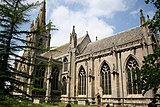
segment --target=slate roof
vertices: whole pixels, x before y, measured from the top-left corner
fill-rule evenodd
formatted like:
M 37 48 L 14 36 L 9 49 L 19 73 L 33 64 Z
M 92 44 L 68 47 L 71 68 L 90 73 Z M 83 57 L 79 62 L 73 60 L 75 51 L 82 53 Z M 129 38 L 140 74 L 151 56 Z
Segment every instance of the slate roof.
M 142 39 L 143 31 L 142 33 L 142 28 L 140 27 L 135 27 L 137 28 L 133 28 L 128 30 L 114 35 L 100 40 L 93 42 L 89 43 L 88 45 L 81 55 L 84 54 L 88 54 L 92 52 L 96 52 L 109 48 L 113 47 L 113 42 L 116 46 L 120 45 L 134 41 Z
M 71 44 L 67 43 L 61 46 L 56 48 L 57 49 L 50 50 L 50 52 L 46 52 L 41 55 L 42 56 L 46 57 L 50 57 L 52 54 L 52 58 L 53 58 L 63 55 L 67 54 L 69 50 L 70 45 Z M 77 40 L 77 45 L 79 45 L 83 40 L 86 36 L 84 36 L 80 38 Z
M 124 44 L 131 42 L 142 39 L 143 35 L 143 31 L 141 27 L 136 27 L 131 29 L 130 29 L 116 34 L 112 36 L 104 38 L 105 39 L 98 40 L 94 42 L 90 42 L 81 54 L 82 55 L 88 54 L 92 52 L 96 52 L 109 48 L 113 47 L 113 42 L 116 46 Z M 65 44 L 53 50 L 52 49 L 50 54 L 50 52 L 45 52 L 47 53 L 42 54 L 42 56 L 47 57 L 49 57 L 52 53 L 52 58 L 55 58 L 59 56 L 67 54 L 69 50 L 69 46 L 70 44 L 68 43 L 66 44 Z M 82 36 L 84 37 L 79 38 L 77 42 L 78 46 L 81 43 L 86 36 Z

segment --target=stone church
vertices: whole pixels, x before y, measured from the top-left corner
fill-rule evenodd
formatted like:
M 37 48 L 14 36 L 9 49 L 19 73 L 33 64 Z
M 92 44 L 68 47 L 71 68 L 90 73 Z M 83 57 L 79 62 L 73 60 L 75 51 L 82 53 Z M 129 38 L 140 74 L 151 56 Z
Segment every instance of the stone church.
M 92 42 L 88 33 L 80 38 L 77 38 L 76 29 L 73 25 L 73 29 L 70 34 L 70 41 L 67 43 L 56 48 L 48 51 L 42 50 L 38 50 L 30 49 L 26 48 L 22 56 L 29 59 L 25 61 L 33 64 L 37 64 L 37 66 L 31 66 L 21 63 L 16 63 L 15 67 L 19 70 L 26 72 L 39 78 L 39 79 L 32 80 L 30 79 L 26 80 L 22 78 L 17 78 L 29 83 L 33 83 L 35 88 L 42 88 L 42 90 L 36 90 L 28 88 L 20 87 L 35 98 L 43 99 L 45 101 L 51 101 L 74 102 L 80 104 L 98 104 L 96 103 L 118 105 L 118 104 L 133 105 L 145 105 L 149 103 L 152 97 L 152 91 L 150 91 L 143 96 L 142 95 L 141 85 L 139 75 L 139 69 L 142 65 L 143 58 L 149 54 L 153 53 L 158 44 L 158 36 L 150 32 L 150 29 L 146 26 L 142 26 L 145 22 L 145 18 L 141 9 L 140 14 L 140 26 L 135 27 L 116 34 L 112 36 L 99 40 Z M 45 49 L 49 49 L 51 36 L 50 29 L 46 27 L 46 32 L 39 34 L 31 34 L 27 35 L 26 40 L 31 42 L 26 44 L 28 46 L 44 48 Z M 45 1 L 44 1 L 37 18 L 31 25 L 30 30 L 33 31 L 41 27 L 46 25 L 46 12 Z

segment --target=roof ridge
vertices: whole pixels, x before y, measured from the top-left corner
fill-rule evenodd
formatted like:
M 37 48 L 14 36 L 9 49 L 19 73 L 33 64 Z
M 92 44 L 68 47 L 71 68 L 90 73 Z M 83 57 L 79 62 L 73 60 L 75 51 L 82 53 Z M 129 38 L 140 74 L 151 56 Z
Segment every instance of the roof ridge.
M 140 27 L 141 26 L 138 26 L 131 28 L 117 33 L 111 35 L 96 41 L 92 42 L 91 42 L 87 45 L 91 44 L 95 44 L 94 43 L 102 41 L 102 40 L 112 38 L 119 35 L 123 33 L 125 33 Z
M 113 46 L 113 44 L 114 42 L 116 46 L 117 45 L 124 44 L 124 43 L 136 40 L 142 38 L 142 34 L 141 36 L 142 30 L 139 28 L 141 28 L 140 26 L 136 26 L 136 27 L 130 29 L 124 30 L 126 31 L 119 32 L 115 34 L 111 35 L 113 36 L 108 36 L 102 39 L 92 42 L 89 43 L 86 49 L 86 50 L 83 51 L 83 53 L 87 53 L 91 50 L 93 51 L 97 51 L 101 49 L 104 49 L 108 47 L 108 48 Z M 98 50 L 94 48 L 97 47 L 98 47 Z

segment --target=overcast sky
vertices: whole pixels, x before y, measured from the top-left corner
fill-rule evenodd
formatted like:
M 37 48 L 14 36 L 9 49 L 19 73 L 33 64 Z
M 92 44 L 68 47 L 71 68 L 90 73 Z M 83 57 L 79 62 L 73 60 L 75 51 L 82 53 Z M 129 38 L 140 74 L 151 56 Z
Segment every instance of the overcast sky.
M 59 30 L 51 32 L 52 36 L 51 42 L 51 46 L 59 46 L 68 42 L 69 42 L 70 34 L 72 30 L 72 26 L 75 25 L 75 28 L 78 38 L 84 36 L 86 33 L 87 30 L 89 34 L 92 41 L 96 41 L 96 36 L 100 39 L 110 36 L 114 34 L 140 25 L 139 16 L 139 10 L 142 9 L 145 16 L 148 14 L 151 18 L 152 17 L 154 13 L 154 9 L 152 5 L 148 5 L 144 3 L 144 0 L 46 0 L 46 4 L 47 10 L 46 9 L 47 18 L 47 22 L 52 21 L 53 23 Z M 30 20 L 34 20 L 35 16 L 37 16 L 39 8 L 35 11 L 31 12 L 32 19 Z M 33 0 L 28 0 L 28 2 L 33 2 Z M 44 0 L 39 0 L 42 1 Z

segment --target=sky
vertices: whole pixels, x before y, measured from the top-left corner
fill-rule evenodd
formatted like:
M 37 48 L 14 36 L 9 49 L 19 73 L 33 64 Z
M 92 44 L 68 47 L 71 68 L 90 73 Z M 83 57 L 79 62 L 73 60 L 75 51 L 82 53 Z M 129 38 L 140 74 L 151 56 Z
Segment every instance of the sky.
M 58 30 L 55 30 L 51 31 L 51 42 L 50 46 L 57 47 L 64 44 L 69 42 L 70 34 L 72 31 L 73 25 L 75 26 L 75 30 L 77 34 L 77 38 L 79 38 L 86 35 L 87 30 L 92 42 L 96 41 L 96 35 L 98 39 L 98 40 L 111 36 L 117 33 L 140 25 L 139 10 L 142 9 L 145 17 L 149 14 L 150 18 L 154 15 L 155 10 L 153 6 L 154 5 L 151 5 L 145 4 L 144 0 L 46 0 L 46 13 L 47 19 L 46 17 L 46 22 L 50 22 L 48 21 L 51 20 Z M 39 8 L 37 8 L 37 9 L 31 12 L 31 20 L 35 20 L 38 14 Z M 27 0 L 30 4 L 34 0 Z M 39 0 L 40 2 L 44 0 Z

